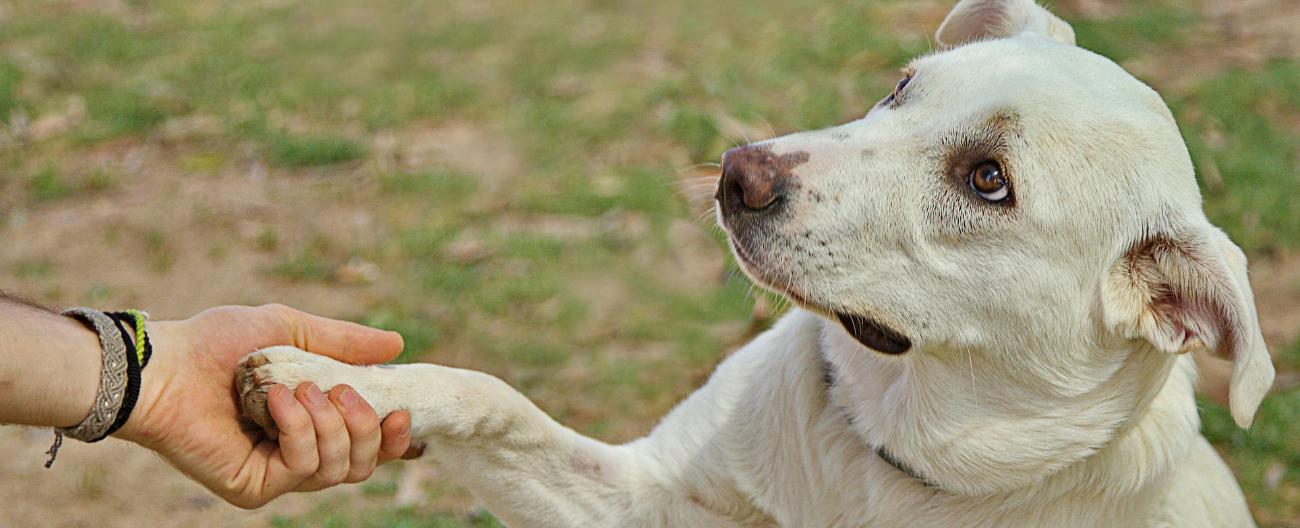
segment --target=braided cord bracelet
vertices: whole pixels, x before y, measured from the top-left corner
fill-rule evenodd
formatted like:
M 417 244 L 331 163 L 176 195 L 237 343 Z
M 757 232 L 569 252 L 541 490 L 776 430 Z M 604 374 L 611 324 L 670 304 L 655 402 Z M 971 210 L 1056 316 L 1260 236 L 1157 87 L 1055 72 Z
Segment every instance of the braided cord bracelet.
M 141 385 L 141 371 L 151 358 L 152 350 L 144 324 L 148 314 L 135 310 L 107 313 L 87 308 L 75 308 L 62 312 L 67 316 L 77 319 L 97 333 L 103 352 L 100 384 L 90 413 L 79 425 L 68 428 L 55 428 L 55 441 L 47 453 L 51 457 L 44 466 L 49 469 L 54 462 L 65 435 L 88 443 L 97 442 L 117 431 L 126 423 L 138 399 Z M 134 340 L 124 327 L 123 322 L 133 327 L 136 333 Z

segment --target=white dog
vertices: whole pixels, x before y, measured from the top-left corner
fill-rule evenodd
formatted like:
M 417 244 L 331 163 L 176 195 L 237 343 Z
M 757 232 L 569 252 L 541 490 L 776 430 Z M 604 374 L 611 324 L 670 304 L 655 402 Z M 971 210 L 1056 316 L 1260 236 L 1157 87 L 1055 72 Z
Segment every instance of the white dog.
M 1171 113 L 1156 93 L 1114 63 L 1075 46 L 1072 28 L 1029 0 L 962 0 L 937 32 L 946 50 L 914 60 L 896 89 L 861 119 L 838 127 L 777 138 L 728 151 L 717 196 L 719 216 L 738 260 L 752 279 L 789 297 L 801 307 L 722 363 L 706 385 L 682 403 L 647 437 L 624 445 L 610 446 L 563 427 L 501 381 L 485 374 L 430 365 L 361 368 L 281 346 L 250 356 L 242 374 L 244 410 L 266 426 L 265 391 L 270 384 L 351 384 L 381 413 L 410 410 L 415 438 L 508 525 L 519 527 L 1253 527 L 1244 497 L 1225 464 L 1199 433 L 1191 350 L 1202 348 L 1235 362 L 1230 391 L 1232 415 L 1247 427 L 1275 374 L 1259 330 L 1242 252 L 1205 218 L 1192 164 Z

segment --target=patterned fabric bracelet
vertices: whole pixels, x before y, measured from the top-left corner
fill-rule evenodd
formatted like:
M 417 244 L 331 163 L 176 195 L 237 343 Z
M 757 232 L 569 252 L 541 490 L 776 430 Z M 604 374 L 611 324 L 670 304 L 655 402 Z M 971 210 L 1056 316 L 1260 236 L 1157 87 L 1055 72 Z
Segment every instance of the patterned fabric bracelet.
M 90 413 L 79 425 L 68 428 L 55 428 L 55 442 L 47 453 L 51 457 L 45 465 L 46 469 L 52 466 L 65 435 L 86 442 L 92 442 L 104 438 L 117 420 L 127 392 L 131 362 L 128 358 L 127 338 L 114 319 L 100 311 L 86 308 L 73 308 L 62 313 L 82 322 L 97 333 L 102 349 L 102 364 L 100 384 Z M 135 372 L 138 378 L 138 366 Z M 130 356 L 135 355 L 132 349 Z

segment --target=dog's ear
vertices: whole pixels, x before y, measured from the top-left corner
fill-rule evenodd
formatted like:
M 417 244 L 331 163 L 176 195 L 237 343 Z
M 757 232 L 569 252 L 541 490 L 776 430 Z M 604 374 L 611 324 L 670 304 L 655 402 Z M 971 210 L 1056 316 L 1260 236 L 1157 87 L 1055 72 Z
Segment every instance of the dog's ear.
M 949 14 L 936 33 L 936 38 L 942 46 L 956 46 L 980 40 L 1009 37 L 1025 31 L 1034 32 L 1071 45 L 1075 45 L 1075 35 L 1071 26 L 1031 0 L 961 0 Z
M 1202 221 L 1198 227 L 1164 230 L 1150 234 L 1130 246 L 1110 268 L 1103 290 L 1103 308 L 1106 325 L 1120 336 L 1148 341 L 1157 351 L 1179 354 L 1204 347 L 1214 356 L 1235 361 L 1228 395 L 1232 414 L 1239 427 L 1249 427 L 1258 406 L 1272 385 L 1275 371 L 1259 327 L 1244 254 L 1222 231 Z

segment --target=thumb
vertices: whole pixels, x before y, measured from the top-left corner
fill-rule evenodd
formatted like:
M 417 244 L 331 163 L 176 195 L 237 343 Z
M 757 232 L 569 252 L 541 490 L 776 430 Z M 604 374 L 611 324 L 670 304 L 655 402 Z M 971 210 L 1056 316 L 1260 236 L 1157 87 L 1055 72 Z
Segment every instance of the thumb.
M 290 345 L 309 352 L 326 356 L 344 362 L 358 364 L 382 363 L 396 358 L 404 348 L 403 336 L 395 332 L 379 330 L 351 322 L 335 320 L 314 315 L 281 305 L 262 306 L 283 322 L 290 336 Z

